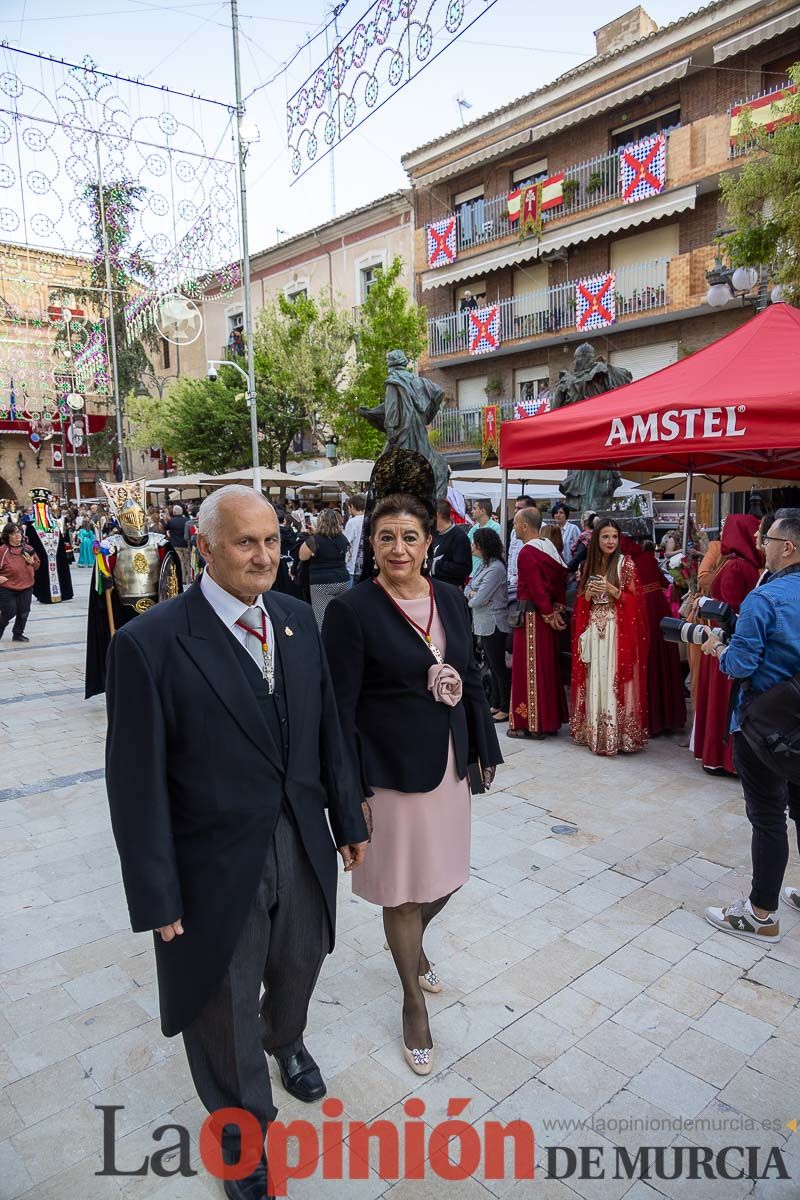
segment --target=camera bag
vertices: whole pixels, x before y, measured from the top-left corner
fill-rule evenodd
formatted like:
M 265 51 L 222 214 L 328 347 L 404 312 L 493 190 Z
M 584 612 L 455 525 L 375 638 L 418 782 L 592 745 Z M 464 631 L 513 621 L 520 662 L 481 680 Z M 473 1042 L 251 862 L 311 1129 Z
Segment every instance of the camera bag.
M 792 782 L 800 784 L 800 674 L 796 674 L 761 693 L 743 690 L 741 729 L 749 744 L 765 765 Z

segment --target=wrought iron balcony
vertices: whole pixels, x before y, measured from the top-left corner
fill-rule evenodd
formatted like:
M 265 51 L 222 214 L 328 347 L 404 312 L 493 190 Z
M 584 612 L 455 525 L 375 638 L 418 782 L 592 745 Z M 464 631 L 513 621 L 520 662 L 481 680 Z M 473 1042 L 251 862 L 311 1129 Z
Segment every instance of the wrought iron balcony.
M 788 81 L 786 83 L 778 84 L 737 102 L 729 107 L 728 111 L 732 122 L 731 138 L 729 143 L 728 154 L 730 158 L 739 158 L 751 153 L 758 146 L 758 133 L 762 131 L 768 133 L 772 132 L 770 125 L 776 126 L 786 122 L 800 119 L 796 114 L 781 113 L 778 109 L 771 115 L 772 120 L 767 122 L 758 119 L 757 110 L 768 107 L 771 97 L 774 104 L 786 107 L 785 100 L 793 98 L 797 89 Z M 748 108 L 753 105 L 752 130 L 737 137 L 733 132 L 733 122 L 737 109 Z
M 614 150 L 564 168 L 564 204 L 542 212 L 542 221 L 546 222 L 592 208 L 606 201 L 618 198 L 620 193 L 619 174 L 619 150 Z M 487 198 L 480 198 L 460 206 L 456 212 L 457 226 L 456 232 L 458 249 L 462 250 L 517 234 L 519 224 L 508 220 L 508 193 Z
M 461 449 L 480 448 L 482 433 L 481 425 L 483 408 L 460 409 L 452 407 L 440 410 L 429 428 L 430 441 L 437 449 Z M 514 405 L 507 402 L 500 405 L 500 420 L 508 420 L 513 417 Z M 487 399 L 487 404 L 494 402 Z
M 576 280 L 499 301 L 499 345 L 576 328 Z M 668 258 L 629 265 L 615 270 L 616 318 L 666 308 L 668 304 Z M 428 353 L 431 358 L 466 352 L 470 344 L 470 321 L 468 312 L 456 312 L 428 319 Z M 587 328 L 587 336 L 594 332 Z

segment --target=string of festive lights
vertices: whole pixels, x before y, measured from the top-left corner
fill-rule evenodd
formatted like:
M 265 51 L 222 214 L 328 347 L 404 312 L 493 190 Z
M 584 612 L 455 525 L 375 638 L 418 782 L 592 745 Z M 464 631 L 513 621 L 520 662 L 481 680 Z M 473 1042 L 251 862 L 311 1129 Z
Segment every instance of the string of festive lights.
M 293 182 L 353 132 L 379 108 L 416 77 L 490 9 L 498 0 L 430 0 L 424 12 L 415 0 L 376 0 L 334 47 L 332 51 L 286 102 L 287 136 Z

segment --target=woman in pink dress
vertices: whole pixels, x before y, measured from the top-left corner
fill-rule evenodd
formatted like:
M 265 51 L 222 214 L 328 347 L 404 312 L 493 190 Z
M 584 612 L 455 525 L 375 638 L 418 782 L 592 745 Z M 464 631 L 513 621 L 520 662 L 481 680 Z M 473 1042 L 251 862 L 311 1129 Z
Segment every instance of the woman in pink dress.
M 443 987 L 423 949 L 423 937 L 430 922 L 469 877 L 471 810 L 470 791 L 490 786 L 501 758 L 495 728 L 474 658 L 470 615 L 459 590 L 423 574 L 431 541 L 429 509 L 414 497 L 400 494 L 380 499 L 372 513 L 370 538 L 377 574 L 329 604 L 322 632 L 350 759 L 344 766 L 371 806 L 373 827 L 367 859 L 353 879 L 353 893 L 383 908 L 384 930 L 403 988 L 402 1030 L 405 1059 L 416 1074 L 429 1074 L 432 1064 L 432 1043 L 424 992 L 438 992 Z

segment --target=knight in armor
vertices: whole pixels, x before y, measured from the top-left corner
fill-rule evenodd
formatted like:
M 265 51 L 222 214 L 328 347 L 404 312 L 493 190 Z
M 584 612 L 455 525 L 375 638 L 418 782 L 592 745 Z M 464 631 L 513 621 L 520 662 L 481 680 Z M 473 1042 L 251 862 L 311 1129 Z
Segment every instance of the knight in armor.
M 163 533 L 149 532 L 145 499 L 145 479 L 114 484 L 102 483 L 111 514 L 118 524 L 116 530 L 94 545 L 95 562 L 89 596 L 85 685 L 85 698 L 105 692 L 106 660 L 109 645 L 117 629 L 161 601 L 178 595 L 183 590 L 180 560 Z
M 38 558 L 40 564 L 35 573 L 33 589 L 35 598 L 42 604 L 53 604 L 72 599 L 74 594 L 65 541 L 53 508 L 54 498 L 47 488 L 33 488 L 30 493 L 33 509 L 32 519 L 25 527 L 26 536 Z

